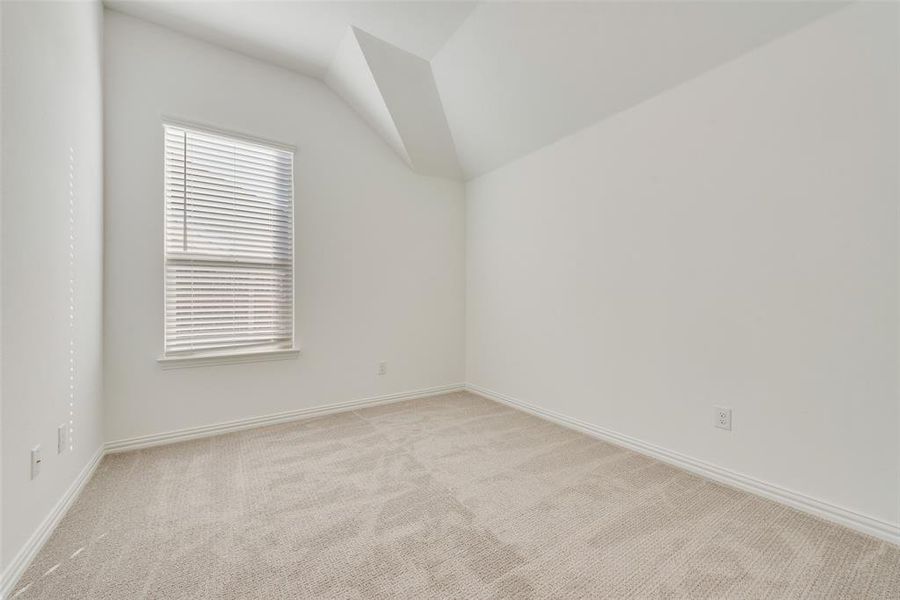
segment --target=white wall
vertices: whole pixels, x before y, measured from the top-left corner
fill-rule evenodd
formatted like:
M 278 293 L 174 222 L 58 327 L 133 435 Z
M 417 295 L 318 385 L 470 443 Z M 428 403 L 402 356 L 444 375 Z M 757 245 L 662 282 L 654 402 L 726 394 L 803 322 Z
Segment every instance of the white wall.
M 432 60 L 433 72 L 463 171 L 467 178 L 484 174 L 611 115 L 643 101 L 837 9 L 841 4 L 831 1 L 715 1 L 695 2 L 676 0 L 671 1 L 517 2 L 481 2 Z
M 34 3 L 2 2 L 2 304 L 2 566 L 7 567 L 102 444 L 102 303 L 102 224 L 101 9 L 98 3 Z M 70 421 L 70 341 L 74 354 L 73 450 L 57 455 L 57 426 Z M 40 477 L 30 481 L 30 449 L 40 443 L 44 459 Z M 70 279 L 74 279 L 74 327 L 69 327 Z M 70 199 L 73 203 L 74 254 L 70 268 Z
M 865 4 L 848 7 L 654 98 L 467 184 L 467 382 L 895 524 L 900 523 L 900 416 L 898 412 L 898 112 L 900 108 L 897 5 Z M 714 403 L 734 407 L 734 430 L 729 433 L 712 427 Z
M 107 10 L 105 31 L 106 251 L 105 314 L 107 439 L 114 440 L 366 397 L 462 382 L 464 371 L 464 191 L 461 183 L 417 175 L 348 107 L 322 83 L 180 35 L 148 23 Z M 156 364 L 163 345 L 163 178 L 161 117 L 174 117 L 296 145 L 296 329 L 303 353 L 295 360 L 169 370 Z M 377 362 L 388 361 L 388 375 L 377 376 Z

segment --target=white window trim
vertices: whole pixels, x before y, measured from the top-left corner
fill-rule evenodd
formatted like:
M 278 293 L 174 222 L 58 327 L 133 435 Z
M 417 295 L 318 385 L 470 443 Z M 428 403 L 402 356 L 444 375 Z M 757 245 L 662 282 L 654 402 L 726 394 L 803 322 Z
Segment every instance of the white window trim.
M 296 359 L 300 354 L 300 348 L 291 348 L 287 349 L 261 350 L 246 352 L 230 352 L 195 354 L 180 356 L 160 356 L 157 361 L 163 369 L 171 369 L 257 362 Z
M 302 350 L 296 346 L 297 337 L 296 326 L 296 260 L 292 256 L 291 323 L 291 331 L 292 347 L 248 350 L 230 350 L 203 352 L 181 355 L 165 355 L 165 325 L 163 325 L 162 351 L 155 361 L 165 370 L 173 369 L 296 359 Z M 164 140 L 166 126 L 181 127 L 233 138 L 264 145 L 291 152 L 296 160 L 297 146 L 201 123 L 163 116 L 160 124 Z M 296 190 L 293 168 L 291 174 L 291 219 L 292 249 L 296 253 Z M 163 261 L 165 264 L 166 232 L 166 202 L 163 201 Z M 163 319 L 165 319 L 166 293 L 166 268 L 163 264 Z M 165 177 L 165 142 L 161 145 L 163 177 Z

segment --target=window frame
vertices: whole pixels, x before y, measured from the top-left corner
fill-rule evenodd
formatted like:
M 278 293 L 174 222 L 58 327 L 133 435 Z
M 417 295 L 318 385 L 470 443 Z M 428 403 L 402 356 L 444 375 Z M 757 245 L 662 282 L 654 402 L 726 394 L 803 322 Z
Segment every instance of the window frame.
M 296 146 L 234 131 L 195 122 L 163 117 L 160 128 L 161 136 L 159 147 L 161 153 L 162 189 L 162 240 L 163 244 L 162 265 L 162 351 L 156 360 L 163 369 L 291 359 L 299 356 L 300 352 L 297 341 L 296 310 L 296 192 L 294 167 L 297 151 Z M 291 153 L 290 192 L 291 257 L 290 342 L 289 347 L 277 347 L 225 348 L 188 352 L 166 353 L 166 316 L 167 300 L 166 279 L 168 271 L 168 247 L 166 234 L 168 199 L 166 195 L 166 127 L 175 127 L 204 134 L 228 138 L 249 144 Z

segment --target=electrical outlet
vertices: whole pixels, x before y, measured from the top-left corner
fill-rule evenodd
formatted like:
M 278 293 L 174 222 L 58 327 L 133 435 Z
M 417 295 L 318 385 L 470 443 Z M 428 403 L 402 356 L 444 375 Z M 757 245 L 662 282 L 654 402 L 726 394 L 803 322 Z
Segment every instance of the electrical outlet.
M 378 365 L 378 375 L 382 376 L 387 374 L 387 363 L 385 362 L 379 362 Z
M 714 407 L 715 413 L 715 427 L 726 430 L 732 430 L 732 409 L 730 408 L 716 406 Z
M 40 445 L 36 445 L 31 451 L 31 479 L 35 479 L 39 474 L 42 461 L 42 457 Z
M 67 446 L 68 428 L 66 424 L 62 424 L 58 426 L 58 437 L 57 435 L 58 445 L 57 451 L 59 455 L 64 452 Z

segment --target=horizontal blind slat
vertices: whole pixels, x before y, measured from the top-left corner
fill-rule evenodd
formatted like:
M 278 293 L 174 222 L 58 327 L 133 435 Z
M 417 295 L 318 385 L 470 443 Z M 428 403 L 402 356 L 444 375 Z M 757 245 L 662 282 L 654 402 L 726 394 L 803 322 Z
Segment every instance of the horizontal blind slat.
M 167 354 L 255 347 L 286 347 L 292 344 L 293 320 L 293 153 L 184 127 L 166 125 L 164 138 L 166 283 L 165 332 Z
M 240 173 L 252 176 L 262 181 L 263 177 L 282 176 L 288 176 L 291 169 L 289 164 L 274 163 L 261 160 L 243 160 L 240 156 L 229 153 L 218 153 L 196 152 L 194 148 L 189 145 L 187 154 L 180 148 L 170 147 L 165 150 L 168 164 L 179 167 L 184 167 L 185 163 L 189 166 L 197 167 L 204 171 L 235 173 Z M 276 180 L 266 182 L 270 185 L 278 185 L 282 182 Z
M 229 201 L 220 196 L 192 192 L 188 188 L 186 203 L 180 189 L 178 194 L 170 194 L 170 201 L 167 207 L 171 213 L 183 213 L 187 204 L 187 211 L 195 214 L 214 213 L 220 215 L 220 218 L 228 218 L 236 221 L 240 219 L 248 219 L 267 223 L 272 221 L 288 223 L 291 210 L 287 208 L 271 207 L 265 206 L 260 202 L 248 201 L 244 199 L 233 198 Z
M 232 154 L 232 152 L 238 154 L 242 159 L 251 160 L 258 160 L 275 163 L 289 163 L 292 153 L 284 150 L 272 149 L 265 149 L 260 146 L 251 145 L 239 140 L 223 137 L 215 138 L 207 136 L 197 135 L 196 130 L 180 129 L 181 135 L 174 132 L 166 137 L 166 143 L 178 147 L 185 142 L 184 134 L 187 136 L 186 141 L 188 149 L 194 151 L 209 151 Z
M 197 185 L 207 184 L 224 186 L 231 190 L 237 187 L 242 189 L 262 191 L 271 193 L 275 195 L 286 195 L 290 193 L 290 187 L 272 178 L 280 178 L 282 174 L 260 173 L 252 173 L 229 169 L 218 169 L 205 167 L 190 159 L 186 165 L 179 163 L 175 164 L 171 163 L 167 171 L 173 180 L 182 181 L 186 178 L 189 183 L 193 182 Z
M 200 134 L 197 130 L 185 128 L 173 128 L 171 135 L 167 136 L 167 141 L 175 141 L 176 143 L 182 139 L 180 132 L 187 135 L 188 147 L 194 146 L 221 151 L 228 150 L 237 152 L 246 157 L 257 157 L 275 162 L 288 162 L 284 157 L 289 157 L 293 154 L 285 150 L 266 147 L 256 144 L 248 143 L 242 140 L 221 136 Z

